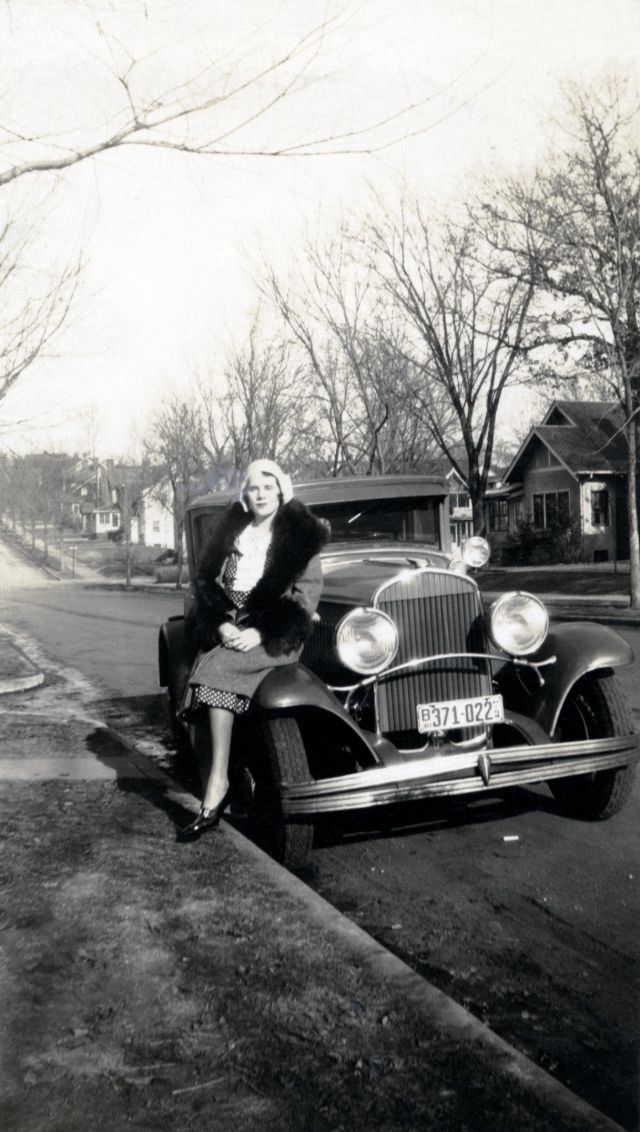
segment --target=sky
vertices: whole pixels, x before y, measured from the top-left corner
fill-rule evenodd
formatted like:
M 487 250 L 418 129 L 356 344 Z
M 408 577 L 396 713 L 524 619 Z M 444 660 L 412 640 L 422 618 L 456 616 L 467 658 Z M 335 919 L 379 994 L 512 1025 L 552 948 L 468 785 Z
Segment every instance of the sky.
M 373 194 L 395 203 L 403 185 L 434 210 L 474 191 L 483 175 L 529 168 L 540 159 L 552 135 L 562 81 L 595 77 L 604 70 L 635 75 L 640 46 L 640 4 L 635 0 L 347 0 L 53 0 L 5 0 L 0 11 L 0 172 L 13 163 L 89 144 L 123 121 L 126 93 L 116 76 L 138 59 L 129 76 L 138 94 L 174 89 L 177 97 L 194 75 L 201 91 L 222 93 L 277 58 L 328 17 L 326 32 L 280 72 L 295 84 L 291 93 L 253 121 L 256 107 L 278 91 L 273 77 L 251 86 L 190 126 L 190 140 L 213 121 L 219 134 L 247 120 L 224 144 L 235 152 L 209 157 L 140 146 L 109 150 L 58 175 L 36 173 L 0 190 L 0 218 L 38 225 L 30 263 L 19 283 L 25 294 L 35 293 L 80 253 L 84 272 L 68 321 L 48 357 L 37 360 L 0 407 L 0 444 L 11 450 L 85 451 L 105 458 L 132 455 L 158 403 L 169 392 L 190 390 L 197 375 L 217 382 L 230 347 L 243 345 L 257 299 L 256 281 L 272 266 L 285 275 L 307 231 L 327 239 L 343 218 L 365 210 Z M 320 145 L 317 156 L 254 157 L 236 151 L 278 147 L 351 133 L 351 141 Z M 367 141 L 386 146 L 375 153 L 332 154 L 333 148 L 362 148 Z M 352 133 L 412 106 L 413 110 L 368 133 Z

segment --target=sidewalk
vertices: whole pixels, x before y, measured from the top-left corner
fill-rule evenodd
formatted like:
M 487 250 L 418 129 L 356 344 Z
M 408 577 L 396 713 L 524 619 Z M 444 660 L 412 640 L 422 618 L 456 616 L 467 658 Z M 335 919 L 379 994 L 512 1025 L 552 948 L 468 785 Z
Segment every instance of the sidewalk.
M 189 846 L 176 843 L 174 833 L 196 801 L 122 738 L 82 716 L 51 719 L 41 691 L 5 696 L 0 703 L 1 770 L 0 827 L 7 846 L 0 863 L 0 927 L 4 958 L 3 1022 L 7 1037 L 0 1088 L 0 1121 L 6 1132 L 25 1132 L 186 1128 L 264 1132 L 594 1132 L 619 1128 L 513 1049 L 459 1005 L 425 981 L 295 877 L 280 868 L 224 821 L 219 831 Z M 26 678 L 22 657 L 4 636 L 1 645 L 7 677 Z

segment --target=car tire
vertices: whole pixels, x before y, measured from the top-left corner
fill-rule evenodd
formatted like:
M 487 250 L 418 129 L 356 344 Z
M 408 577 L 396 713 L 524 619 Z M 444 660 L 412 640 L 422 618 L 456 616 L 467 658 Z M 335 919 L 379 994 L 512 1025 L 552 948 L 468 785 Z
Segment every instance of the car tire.
M 287 821 L 283 815 L 280 796 L 281 782 L 299 782 L 309 780 L 310 774 L 306 752 L 298 722 L 291 716 L 270 716 L 265 714 L 260 717 L 257 730 L 258 736 L 251 752 L 243 761 L 242 774 L 244 778 L 243 794 L 250 835 L 268 854 L 288 868 L 300 868 L 307 864 L 313 846 L 314 826 L 312 821 Z
M 169 726 L 171 736 L 174 746 L 176 763 L 181 765 L 193 759 L 193 753 L 187 729 L 180 723 L 177 717 L 178 706 L 175 688 L 171 682 L 167 689 L 167 696 L 166 701 Z
M 571 691 L 561 711 L 556 729 L 556 738 L 563 741 L 633 734 L 634 729 L 627 706 L 615 675 L 583 677 Z M 606 820 L 620 811 L 627 801 L 632 791 L 636 768 L 634 764 L 582 775 L 550 780 L 548 784 L 554 797 L 566 813 L 585 820 Z

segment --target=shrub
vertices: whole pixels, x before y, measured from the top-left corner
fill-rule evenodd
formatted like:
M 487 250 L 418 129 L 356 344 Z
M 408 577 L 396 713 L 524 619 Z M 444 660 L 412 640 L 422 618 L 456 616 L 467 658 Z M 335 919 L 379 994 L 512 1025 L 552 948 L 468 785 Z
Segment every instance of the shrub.
M 524 520 L 519 523 L 516 531 L 510 535 L 502 550 L 501 559 L 503 565 L 550 565 L 579 562 L 582 558 L 582 548 L 579 524 L 575 521 L 565 524 L 557 524 L 550 528 L 543 530 L 536 529 L 530 521 Z

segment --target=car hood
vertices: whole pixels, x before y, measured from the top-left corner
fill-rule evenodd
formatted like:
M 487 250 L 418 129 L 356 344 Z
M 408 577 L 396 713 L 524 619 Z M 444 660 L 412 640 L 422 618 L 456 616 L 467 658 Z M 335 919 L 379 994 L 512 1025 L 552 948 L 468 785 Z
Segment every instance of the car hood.
M 322 554 L 323 578 L 323 596 L 325 600 L 362 604 L 368 603 L 379 587 L 403 570 L 423 566 L 439 569 L 449 569 L 450 559 L 445 553 L 429 549 L 419 544 L 403 544 L 401 550 L 397 543 L 353 544 L 333 544 Z

